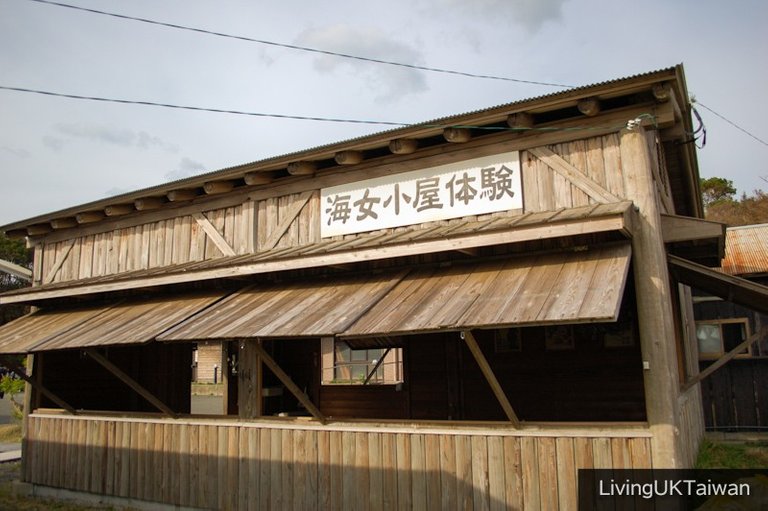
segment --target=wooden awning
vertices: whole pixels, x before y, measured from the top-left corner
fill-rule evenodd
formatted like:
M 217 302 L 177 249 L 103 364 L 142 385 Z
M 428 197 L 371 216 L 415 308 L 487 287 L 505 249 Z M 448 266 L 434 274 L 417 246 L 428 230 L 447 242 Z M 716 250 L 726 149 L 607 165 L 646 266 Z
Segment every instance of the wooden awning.
M 522 243 L 527 241 L 560 238 L 582 235 L 618 232 L 630 238 L 634 215 L 633 205 L 629 200 L 617 203 L 599 204 L 556 210 L 486 218 L 482 220 L 461 220 L 424 228 L 419 225 L 389 233 L 372 232 L 336 239 L 328 239 L 296 247 L 280 247 L 253 254 L 239 255 L 203 261 L 195 261 L 167 267 L 161 267 L 71 281 L 57 282 L 0 293 L 0 305 L 16 303 L 31 303 L 40 304 L 47 300 L 164 286 L 254 275 L 277 274 L 287 271 L 384 260 L 406 259 L 415 255 L 474 250 L 484 247 Z
M 163 332 L 222 298 L 223 292 L 208 292 L 210 293 L 178 296 L 166 296 L 140 300 L 136 299 L 106 304 L 95 305 L 73 309 L 41 310 L 25 316 L 0 327 L 0 354 L 19 354 L 62 349 L 147 343 Z
M 405 272 L 368 276 L 360 276 L 276 285 L 268 287 L 251 287 L 231 295 L 212 307 L 192 317 L 157 338 L 162 341 L 182 341 L 251 338 L 319 337 L 336 335 L 343 332 L 371 307 L 384 297 L 404 277 Z
M 758 312 L 768 314 L 768 287 L 754 282 L 724 273 L 670 254 L 668 258 L 671 272 L 680 282 L 731 302 L 739 304 Z
M 630 243 L 621 244 L 587 250 L 499 259 L 495 261 L 376 276 L 361 276 L 249 289 L 234 294 L 159 336 L 160 341 L 183 341 L 248 338 L 290 338 L 336 336 L 348 338 L 379 337 L 433 331 L 525 325 L 605 321 L 617 320 L 630 260 Z
M 581 251 L 511 258 L 489 263 L 419 272 L 407 276 L 341 336 L 362 337 L 437 331 L 564 323 L 616 321 L 628 272 L 631 251 L 629 242 L 617 245 Z

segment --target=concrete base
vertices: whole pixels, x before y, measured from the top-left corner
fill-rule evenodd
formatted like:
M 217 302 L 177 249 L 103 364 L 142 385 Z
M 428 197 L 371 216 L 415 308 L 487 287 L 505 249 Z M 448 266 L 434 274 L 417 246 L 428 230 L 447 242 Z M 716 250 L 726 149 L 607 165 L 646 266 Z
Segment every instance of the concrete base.
M 172 505 L 149 501 L 113 496 L 109 496 L 69 490 L 33 484 L 15 480 L 12 484 L 13 495 L 55 500 L 64 500 L 83 504 L 111 506 L 117 509 L 125 509 L 155 511 L 206 511 L 202 509 Z

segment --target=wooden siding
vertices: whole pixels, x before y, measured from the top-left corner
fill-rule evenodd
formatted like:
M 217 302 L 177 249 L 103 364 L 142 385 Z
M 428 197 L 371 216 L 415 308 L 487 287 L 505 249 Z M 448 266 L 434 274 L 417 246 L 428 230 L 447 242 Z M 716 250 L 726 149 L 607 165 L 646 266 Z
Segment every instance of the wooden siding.
M 237 255 L 306 245 L 320 241 L 320 203 L 319 190 L 307 190 L 295 193 L 282 191 L 279 196 L 250 200 L 235 206 L 194 213 L 185 208 L 180 216 L 83 236 L 43 244 L 40 280 L 44 283 L 70 281 L 220 258 L 228 253 Z M 615 201 L 625 196 L 625 178 L 620 159 L 618 133 L 540 147 L 521 152 L 524 209 L 514 214 L 549 211 Z M 656 173 L 662 202 L 668 203 L 668 184 L 661 158 L 656 158 Z M 372 173 L 363 171 L 358 178 L 363 180 Z M 220 248 L 222 242 L 226 243 L 225 252 Z M 423 166 L 432 165 L 426 159 Z
M 688 467 L 693 467 L 697 459 L 700 443 L 704 435 L 705 424 L 702 409 L 702 394 L 698 385 L 690 389 L 685 393 L 680 395 L 678 399 L 679 412 L 681 420 L 680 427 L 682 432 L 681 439 L 683 443 L 683 451 L 684 461 Z
M 42 267 L 43 283 L 68 281 L 180 264 L 217 258 L 225 255 L 192 214 L 116 230 L 48 244 L 44 245 Z M 236 254 L 245 254 L 253 252 L 255 247 L 255 237 L 256 207 L 251 200 L 237 206 L 203 212 L 204 216 L 219 233 Z
M 30 416 L 26 441 L 24 481 L 35 484 L 206 509 L 297 509 L 520 509 L 575 510 L 577 506 L 577 472 L 579 468 L 652 468 L 649 431 L 640 428 L 616 427 L 570 429 L 566 427 L 517 432 L 504 427 L 465 429 L 426 427 L 417 431 L 393 426 L 344 425 L 324 427 L 314 425 L 262 423 L 49 416 L 38 414 Z

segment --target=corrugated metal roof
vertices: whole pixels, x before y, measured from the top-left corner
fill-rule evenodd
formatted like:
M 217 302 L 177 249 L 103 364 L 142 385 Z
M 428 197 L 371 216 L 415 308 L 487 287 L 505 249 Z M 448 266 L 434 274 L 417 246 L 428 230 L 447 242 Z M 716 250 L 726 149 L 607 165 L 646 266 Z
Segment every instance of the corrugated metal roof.
M 565 101 L 599 93 L 604 90 L 624 84 L 631 86 L 635 82 L 668 80 L 683 76 L 681 64 L 677 66 L 573 88 L 566 91 L 557 92 L 464 113 L 439 118 L 404 127 L 386 130 L 363 136 L 323 145 L 230 167 L 94 201 L 8 224 L 0 227 L 0 231 L 7 231 L 49 221 L 54 218 L 70 217 L 85 211 L 102 209 L 108 205 L 123 204 L 145 197 L 163 195 L 172 190 L 198 187 L 208 181 L 241 177 L 246 173 L 290 161 L 315 160 L 326 156 L 340 150 L 353 148 L 368 144 L 375 146 L 386 145 L 389 139 L 404 138 L 429 130 L 439 133 L 441 129 L 453 126 L 462 126 L 491 122 L 487 117 L 504 116 L 511 112 L 535 109 L 537 104 L 555 100 Z M 681 89 L 685 94 L 685 88 L 681 85 Z
M 722 272 L 732 275 L 750 275 L 768 273 L 768 224 L 729 227 L 726 232 L 726 240 L 725 257 L 722 262 Z
M 166 296 L 142 300 L 133 300 L 83 308 L 47 311 L 43 310 L 25 316 L 0 327 L 0 353 L 27 353 L 61 349 L 133 344 L 139 344 L 151 341 L 159 334 L 220 299 L 224 293 L 218 292 L 170 297 Z

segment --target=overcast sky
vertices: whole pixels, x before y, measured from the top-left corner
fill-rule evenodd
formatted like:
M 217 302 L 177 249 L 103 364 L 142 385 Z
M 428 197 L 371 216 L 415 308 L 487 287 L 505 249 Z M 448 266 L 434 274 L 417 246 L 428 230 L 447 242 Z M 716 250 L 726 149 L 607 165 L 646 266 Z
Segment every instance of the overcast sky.
M 763 96 L 768 90 L 768 2 L 761 0 L 710 1 L 490 0 L 325 1 L 61 0 L 74 5 L 246 37 L 425 66 L 559 84 L 587 85 L 684 63 L 689 91 L 702 103 L 766 141 L 768 137 L 768 106 Z M 275 114 L 390 121 L 412 123 L 564 90 L 556 87 L 452 76 L 363 62 L 167 28 L 23 0 L 0 0 L 0 85 L 83 95 Z M 378 131 L 386 127 L 265 118 L 82 101 L 0 90 L 0 225 L 123 192 Z M 702 177 L 723 176 L 733 180 L 740 192 L 768 188 L 768 148 L 701 107 L 708 143 L 698 153 Z

